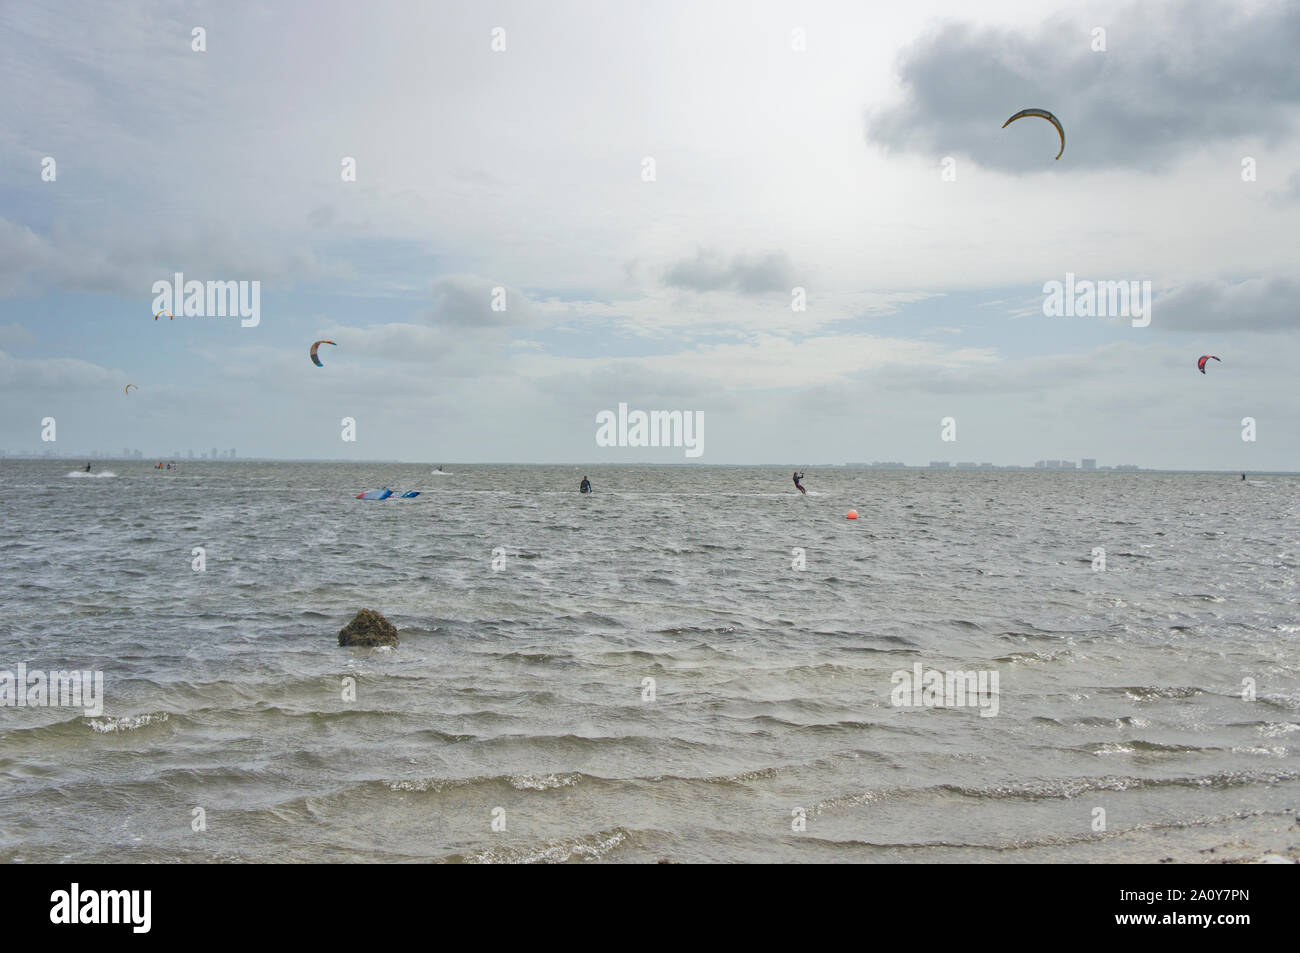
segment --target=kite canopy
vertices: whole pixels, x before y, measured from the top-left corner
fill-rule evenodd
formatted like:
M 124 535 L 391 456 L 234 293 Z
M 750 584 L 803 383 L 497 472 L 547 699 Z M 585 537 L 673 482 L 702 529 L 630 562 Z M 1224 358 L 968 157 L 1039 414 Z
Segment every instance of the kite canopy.
M 1049 111 L 1038 108 L 1029 108 L 1020 111 L 1012 116 L 1003 124 L 1002 128 L 1019 119 L 1029 116 L 1039 117 L 1045 119 L 1054 125 L 1060 137 L 1060 149 L 1055 157 L 1058 161 L 1063 152 L 1065 145 L 1065 133 L 1059 120 Z
M 328 344 L 336 347 L 336 342 L 329 340 L 318 340 L 311 345 L 310 352 L 310 360 L 318 367 L 324 366 L 317 355 L 318 347 L 322 344 Z
M 1197 366 L 1201 373 L 1205 375 L 1206 371 L 1205 369 L 1208 361 L 1212 359 L 1221 362 L 1221 361 L 1217 356 L 1211 355 L 1202 355 L 1197 362 Z
M 133 384 L 129 384 L 124 387 L 124 394 L 129 394 L 130 390 L 133 388 L 137 390 L 139 389 L 137 385 Z
M 164 309 L 157 312 L 154 316 L 155 322 L 159 317 L 164 314 L 168 315 L 169 320 L 174 320 L 174 315 L 170 312 Z

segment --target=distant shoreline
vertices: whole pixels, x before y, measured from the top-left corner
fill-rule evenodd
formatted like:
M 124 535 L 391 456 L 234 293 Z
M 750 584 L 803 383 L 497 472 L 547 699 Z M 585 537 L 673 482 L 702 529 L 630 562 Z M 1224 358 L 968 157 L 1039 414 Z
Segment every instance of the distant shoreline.
M 820 470 L 963 473 L 1009 472 L 1039 474 L 1043 473 L 1083 475 L 1150 474 L 1186 474 L 1267 476 L 1300 476 L 1300 471 L 1287 471 L 1224 469 L 1219 470 L 1139 467 L 1134 469 L 1097 469 L 1035 467 L 1031 465 L 1001 465 L 974 467 L 933 467 L 925 465 L 881 466 L 854 464 L 798 464 L 802 468 Z M 149 468 L 159 460 L 179 466 L 197 464 L 279 463 L 351 465 L 437 466 L 431 462 L 388 459 L 275 458 L 257 457 L 224 458 L 110 457 L 20 455 L 9 454 L 0 458 L 0 464 L 11 462 L 45 462 L 62 465 L 72 462 L 99 464 L 137 464 Z M 570 467 L 585 468 L 620 467 L 706 468 L 715 469 L 790 469 L 790 463 L 732 463 L 728 464 L 639 461 L 619 462 L 572 461 L 547 463 L 499 461 L 442 463 L 447 467 Z

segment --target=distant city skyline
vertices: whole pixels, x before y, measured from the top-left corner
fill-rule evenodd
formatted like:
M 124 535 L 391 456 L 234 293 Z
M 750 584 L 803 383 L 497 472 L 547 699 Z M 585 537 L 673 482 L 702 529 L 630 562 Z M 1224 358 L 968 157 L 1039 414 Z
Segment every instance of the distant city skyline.
M 1098 465 L 1092 458 L 1081 458 L 1078 464 L 1071 460 L 1039 460 L 1032 464 L 1013 464 L 965 461 L 954 462 L 938 460 L 911 464 L 899 461 L 884 461 L 807 464 L 803 466 L 825 469 L 988 470 L 1013 471 L 1136 472 L 1238 472 L 1238 468 L 1207 468 L 1147 467 L 1131 463 Z M 0 448 L 0 460 L 108 460 L 112 461 L 167 460 L 259 462 L 301 462 L 412 465 L 430 465 L 434 460 L 266 457 L 238 457 L 234 448 L 219 452 L 215 458 L 205 451 L 198 455 L 189 449 L 188 456 L 178 453 L 167 455 L 149 454 L 132 448 L 125 453 L 99 450 L 72 452 L 48 450 L 35 453 Z M 543 463 L 523 461 L 452 461 L 453 466 L 563 466 L 586 467 L 617 466 L 711 466 L 785 469 L 789 464 L 768 462 L 764 463 L 714 464 L 705 463 L 685 464 L 679 461 L 622 463 L 575 460 Z M 1256 473 L 1300 473 L 1296 471 L 1257 469 Z M 1081 465 L 1089 460 L 1093 463 L 1091 467 Z M 452 458 L 436 458 L 444 462 Z

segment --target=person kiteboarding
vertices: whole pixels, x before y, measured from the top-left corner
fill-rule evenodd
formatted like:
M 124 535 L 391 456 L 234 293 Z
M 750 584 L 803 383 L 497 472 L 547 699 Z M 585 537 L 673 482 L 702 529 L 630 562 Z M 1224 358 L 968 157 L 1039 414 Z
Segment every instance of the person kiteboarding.
M 804 478 L 805 474 L 802 472 L 795 471 L 793 474 L 793 481 L 795 486 L 799 491 L 802 494 L 806 495 L 806 489 L 802 486 L 800 481 Z
M 580 485 L 580 493 L 587 494 L 592 492 L 591 484 L 587 476 L 584 475 Z

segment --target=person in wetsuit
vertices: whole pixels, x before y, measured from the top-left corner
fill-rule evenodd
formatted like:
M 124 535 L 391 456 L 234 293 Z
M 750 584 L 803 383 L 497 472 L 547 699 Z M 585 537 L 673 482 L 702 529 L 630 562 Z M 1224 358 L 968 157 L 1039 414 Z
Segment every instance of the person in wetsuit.
M 84 468 L 84 472 L 90 473 L 92 469 L 91 463 L 88 462 Z
M 591 492 L 591 483 L 585 474 L 580 485 L 580 493 L 586 494 Z
M 801 493 L 806 495 L 806 491 L 800 482 L 804 477 L 805 473 L 796 472 L 793 473 L 793 481 L 795 486 Z

